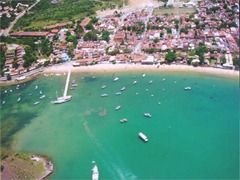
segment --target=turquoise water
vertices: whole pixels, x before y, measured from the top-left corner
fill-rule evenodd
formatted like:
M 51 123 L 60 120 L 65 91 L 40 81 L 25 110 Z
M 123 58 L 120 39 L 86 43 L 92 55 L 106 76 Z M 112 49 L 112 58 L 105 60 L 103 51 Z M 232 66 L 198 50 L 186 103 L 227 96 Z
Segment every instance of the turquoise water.
M 197 74 L 186 74 L 160 73 L 146 72 L 146 77 L 142 78 L 142 72 L 130 72 L 126 73 L 91 74 L 89 73 L 73 74 L 71 80 L 75 79 L 79 86 L 74 90 L 69 90 L 68 94 L 72 94 L 73 98 L 69 103 L 54 105 L 50 102 L 56 99 L 56 90 L 59 95 L 64 87 L 66 76 L 42 77 L 25 85 L 20 85 L 20 90 L 15 90 L 16 85 L 7 89 L 15 89 L 7 96 L 2 97 L 6 102 L 2 109 L 2 124 L 7 123 L 11 118 L 11 122 L 17 123 L 15 130 L 21 129 L 14 137 L 14 150 L 19 151 L 24 151 L 45 154 L 50 156 L 55 166 L 55 172 L 51 179 L 91 179 L 92 160 L 96 161 L 100 174 L 100 179 L 239 179 L 239 87 L 238 80 Z M 148 136 L 149 142 L 145 143 L 138 138 L 138 132 L 142 132 Z M 44 100 L 38 100 L 40 90 L 47 96 Z M 127 89 L 119 96 L 115 95 L 124 85 Z M 152 118 L 143 117 L 145 112 L 152 113 Z M 127 118 L 128 122 L 123 124 L 118 121 L 123 118 Z M 184 86 L 191 86 L 191 91 L 185 91 Z M 36 100 L 40 101 L 40 105 L 34 106 L 33 104 Z M 16 103 L 19 92 L 22 100 Z M 121 104 L 121 109 L 117 111 L 114 108 Z M 119 81 L 113 82 L 115 76 L 119 77 Z M 10 114 L 9 107 L 16 106 Z M 107 85 L 107 89 L 101 89 L 101 85 Z M 108 97 L 100 97 L 104 93 L 108 94 Z M 138 81 L 137 85 L 133 85 L 134 80 Z M 150 80 L 154 80 L 152 84 L 148 84 Z M 35 85 L 39 87 L 36 91 Z M 27 95 L 34 92 L 32 96 Z

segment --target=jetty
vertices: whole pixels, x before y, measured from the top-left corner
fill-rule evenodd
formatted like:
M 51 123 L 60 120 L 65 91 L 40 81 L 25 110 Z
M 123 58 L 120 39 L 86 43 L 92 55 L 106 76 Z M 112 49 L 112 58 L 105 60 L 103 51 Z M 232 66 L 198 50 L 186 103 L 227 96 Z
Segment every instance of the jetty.
M 65 86 L 64 92 L 62 97 L 57 97 L 57 100 L 53 102 L 55 103 L 53 104 L 60 104 L 70 101 L 72 97 L 71 95 L 67 95 L 68 89 L 69 84 L 71 75 L 71 68 L 69 65 L 69 68 L 66 81 Z

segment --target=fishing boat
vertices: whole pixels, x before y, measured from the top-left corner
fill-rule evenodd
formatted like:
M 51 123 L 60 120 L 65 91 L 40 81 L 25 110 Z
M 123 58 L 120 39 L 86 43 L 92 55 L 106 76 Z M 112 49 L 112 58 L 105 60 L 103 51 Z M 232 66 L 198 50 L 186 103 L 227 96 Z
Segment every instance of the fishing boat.
M 64 92 L 62 97 L 58 97 L 58 94 L 57 96 L 57 100 L 52 102 L 55 104 L 60 104 L 70 101 L 72 97 L 71 95 L 67 95 L 68 87 L 70 79 L 71 72 L 71 68 L 69 68 L 69 69 L 66 81 L 65 88 Z M 57 95 L 57 92 L 56 93 Z
M 117 110 L 118 110 L 122 107 L 120 106 L 118 106 L 114 109 Z
M 37 101 L 33 104 L 36 105 L 40 104 L 39 103 L 39 101 Z
M 47 96 L 44 95 L 40 96 L 39 100 L 40 99 L 42 99 L 46 97 Z
M 123 91 L 127 88 L 123 87 L 122 86 L 121 91 Z
M 18 102 L 20 102 L 21 98 L 19 97 L 17 101 Z
M 149 113 L 144 113 L 144 116 L 150 118 L 153 116 Z
M 145 135 L 141 132 L 137 135 L 144 141 L 147 142 L 148 140 L 147 136 Z
M 114 78 L 114 82 L 118 81 L 119 79 L 120 78 L 116 77 Z
M 100 88 L 103 89 L 104 89 L 108 86 L 104 85 Z
M 137 82 L 136 79 L 133 83 L 134 85 L 138 83 Z
M 99 178 L 99 173 L 97 165 L 95 164 L 92 170 L 93 171 L 92 174 L 92 180 L 98 180 Z
M 121 119 L 120 122 L 123 123 L 127 122 L 127 119 L 125 118 L 123 119 Z
M 117 92 L 116 95 L 121 95 L 121 92 Z
M 191 90 L 191 87 L 187 86 L 188 87 L 184 87 L 184 90 Z
M 109 95 L 107 94 L 101 94 L 101 97 L 107 97 Z

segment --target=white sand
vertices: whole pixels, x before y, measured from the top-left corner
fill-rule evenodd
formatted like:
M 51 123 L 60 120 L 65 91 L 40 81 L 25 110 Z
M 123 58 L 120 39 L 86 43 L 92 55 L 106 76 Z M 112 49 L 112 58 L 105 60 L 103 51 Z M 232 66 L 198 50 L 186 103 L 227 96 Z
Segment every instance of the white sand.
M 213 74 L 221 76 L 225 76 L 230 77 L 239 78 L 239 71 L 224 69 L 215 68 L 207 67 L 196 67 L 185 65 L 162 65 L 158 68 L 157 69 L 157 65 L 151 65 L 131 64 L 101 64 L 89 66 L 85 66 L 73 67 L 68 63 L 69 64 L 63 64 L 46 68 L 43 73 L 60 73 L 67 72 L 70 65 L 71 69 L 72 67 L 72 72 L 115 72 L 136 71 L 141 71 L 143 72 L 152 71 L 167 72 L 165 71 L 180 72 L 178 71 L 185 72 L 191 72 L 207 74 Z

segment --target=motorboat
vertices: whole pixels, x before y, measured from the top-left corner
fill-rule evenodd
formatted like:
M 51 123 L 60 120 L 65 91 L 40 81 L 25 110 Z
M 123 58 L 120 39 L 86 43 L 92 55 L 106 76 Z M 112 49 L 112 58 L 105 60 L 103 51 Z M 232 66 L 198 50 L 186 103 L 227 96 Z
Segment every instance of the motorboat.
M 21 98 L 19 97 L 17 101 L 18 102 L 20 102 Z
M 153 81 L 151 80 L 150 79 L 149 84 L 152 84 Z
M 109 95 L 107 94 L 101 94 L 101 97 L 107 97 Z
M 144 141 L 147 142 L 148 140 L 147 136 L 145 135 L 141 132 L 137 135 Z
M 77 85 L 79 84 L 73 84 L 70 86 L 75 87 L 79 86 Z
M 35 86 L 35 89 L 38 89 L 38 86 Z
M 16 89 L 19 89 L 19 85 L 17 85 Z
M 103 89 L 104 89 L 108 86 L 104 85 L 100 88 Z
M 145 77 L 147 75 L 143 74 L 142 77 Z
M 40 95 L 42 94 L 42 91 L 39 91 Z
M 123 119 L 121 119 L 120 122 L 123 123 L 127 122 L 127 119 L 125 118 Z
M 32 96 L 33 94 L 34 93 L 29 93 L 29 96 Z
M 37 101 L 33 104 L 36 105 L 40 104 L 39 103 L 39 101 Z
M 122 107 L 120 106 L 118 106 L 114 109 L 117 110 L 118 110 Z
M 144 116 L 150 118 L 153 116 L 149 113 L 144 113 Z
M 92 174 L 92 180 L 98 180 L 99 178 L 99 173 L 97 165 L 95 164 L 92 170 L 93 171 Z
M 119 79 L 120 78 L 116 77 L 114 78 L 114 82 L 118 81 Z
M 76 81 L 74 80 L 72 80 L 72 84 L 75 84 Z
M 123 87 L 122 86 L 121 91 L 123 91 L 127 88 Z
M 136 79 L 133 83 L 134 85 L 138 83 L 137 82 Z
M 187 86 L 188 87 L 184 87 L 184 90 L 191 90 L 191 87 Z
M 58 97 L 56 101 L 52 102 L 55 104 L 60 104 L 70 101 L 72 97 L 71 95 L 67 96 Z
M 72 63 L 73 67 L 81 66 L 80 65 L 80 63 L 78 62 L 74 62 Z
M 5 101 L 3 101 L 2 104 L 3 106 L 5 103 Z
M 42 97 L 41 95 L 39 99 L 42 99 L 46 97 L 46 95 L 42 95 Z
M 121 95 L 121 92 L 117 92 L 116 95 Z

